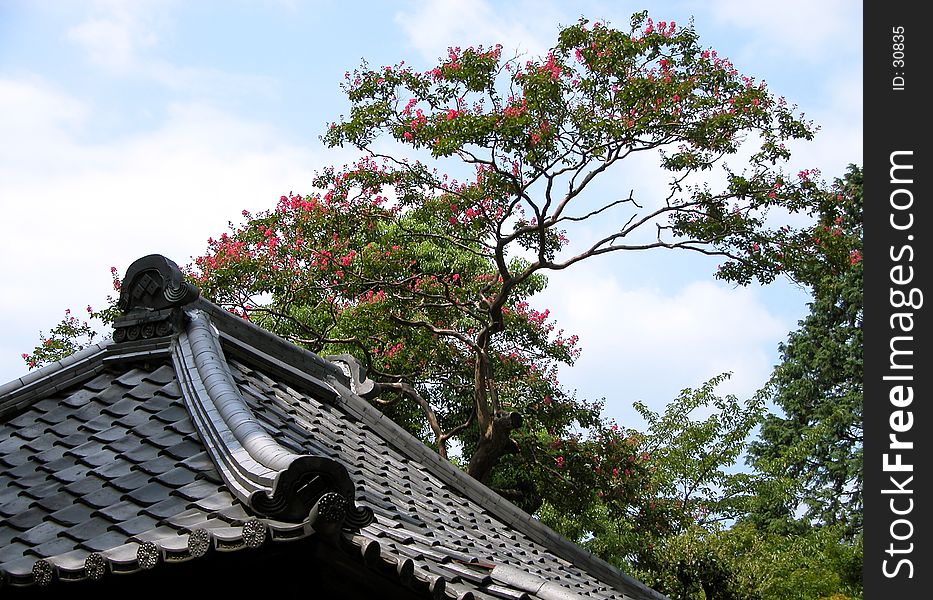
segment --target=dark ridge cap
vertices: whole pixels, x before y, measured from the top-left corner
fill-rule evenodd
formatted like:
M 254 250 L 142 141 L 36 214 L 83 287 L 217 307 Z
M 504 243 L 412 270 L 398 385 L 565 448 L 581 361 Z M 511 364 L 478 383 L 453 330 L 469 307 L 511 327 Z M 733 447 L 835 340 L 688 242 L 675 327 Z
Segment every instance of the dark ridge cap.
M 301 522 L 307 519 L 314 505 L 324 495 L 335 492 L 346 502 L 347 527 L 355 530 L 373 520 L 371 510 L 355 506 L 355 487 L 345 467 L 338 462 L 326 457 L 295 454 L 280 444 L 262 426 L 239 391 L 220 344 L 219 334 L 208 315 L 199 311 L 190 311 L 186 331 L 179 335 L 173 347 L 174 364 L 185 405 L 210 456 L 232 494 L 258 514 L 289 522 Z
M 0 418 L 27 405 L 49 394 L 66 388 L 99 374 L 104 368 L 102 359 L 113 342 L 108 339 L 89 346 L 82 350 L 0 386 Z
M 332 385 L 307 373 L 296 367 L 266 353 L 227 333 L 220 332 L 222 348 L 228 356 L 244 358 L 251 362 L 260 364 L 267 375 L 276 375 L 281 377 L 290 384 L 299 389 L 303 389 L 316 398 L 333 405 L 337 402 L 338 394 Z
M 328 383 L 337 381 L 345 386 L 349 386 L 349 380 L 340 367 L 322 358 L 309 350 L 300 347 L 238 316 L 203 298 L 200 298 L 186 307 L 202 311 L 210 317 L 211 321 L 219 331 L 269 356 L 280 359 L 284 356 L 288 357 L 287 364 Z

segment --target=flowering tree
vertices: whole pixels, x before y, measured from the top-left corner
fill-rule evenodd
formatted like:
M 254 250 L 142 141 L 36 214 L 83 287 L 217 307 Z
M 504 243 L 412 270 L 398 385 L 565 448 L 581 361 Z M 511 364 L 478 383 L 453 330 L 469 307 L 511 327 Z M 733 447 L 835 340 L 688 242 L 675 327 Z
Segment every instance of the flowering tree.
M 348 75 L 344 88 L 351 105 L 349 116 L 331 125 L 323 138 L 328 145 L 352 145 L 368 157 L 352 170 L 326 172 L 317 183 L 333 198 L 352 198 L 362 211 L 390 204 L 399 247 L 393 275 L 400 283 L 416 276 L 427 295 L 382 316 L 407 327 L 406 336 L 424 335 L 445 338 L 463 350 L 473 369 L 470 381 L 461 381 L 473 398 L 459 413 L 477 434 L 470 442 L 469 472 L 484 481 L 500 458 L 510 451 L 517 422 L 503 399 L 501 348 L 504 340 L 524 341 L 530 333 L 516 330 L 517 301 L 539 289 L 539 274 L 561 270 L 597 255 L 630 250 L 681 249 L 725 257 L 719 276 L 743 283 L 756 279 L 769 282 L 777 273 L 768 260 L 794 231 L 767 227 L 765 214 L 772 206 L 795 212 L 808 206 L 817 187 L 807 171 L 788 177 L 776 165 L 789 157 L 785 140 L 812 137 L 812 128 L 761 83 L 740 74 L 729 61 L 700 46 L 693 30 L 638 14 L 627 32 L 583 20 L 562 30 L 552 51 L 537 60 L 504 59 L 500 47 L 453 49 L 437 66 L 422 73 L 402 64 L 372 70 L 365 65 Z M 662 172 L 670 174 L 669 192 L 663 198 L 602 198 L 591 192 L 598 177 L 631 156 L 651 151 L 660 152 Z M 727 169 L 720 189 L 690 181 L 738 150 L 743 139 L 754 139 L 758 145 L 742 173 Z M 427 164 L 380 151 L 386 137 L 411 151 L 429 153 L 438 163 L 472 167 L 474 173 L 460 182 Z M 593 240 L 573 245 L 566 232 L 583 222 L 592 227 L 612 224 Z M 456 309 L 460 322 L 434 318 L 439 302 Z M 463 288 L 455 284 L 478 276 L 486 277 Z M 483 272 L 471 271 L 469 263 L 482 266 Z

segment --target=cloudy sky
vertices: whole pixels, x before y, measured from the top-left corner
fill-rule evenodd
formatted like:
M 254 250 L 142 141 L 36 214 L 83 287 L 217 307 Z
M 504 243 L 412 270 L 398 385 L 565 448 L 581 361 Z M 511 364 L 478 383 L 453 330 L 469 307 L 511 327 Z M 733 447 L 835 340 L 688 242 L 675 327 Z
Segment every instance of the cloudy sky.
M 795 146 L 792 169 L 818 167 L 828 179 L 840 175 L 849 163 L 862 164 L 861 2 L 785 0 L 775 5 L 736 0 L 563 2 L 513 0 L 509 2 L 424 0 L 417 2 L 90 0 L 0 0 L 0 367 L 0 382 L 11 381 L 27 371 L 21 356 L 70 309 L 80 314 L 88 304 L 102 306 L 109 291 L 111 265 L 122 273 L 135 258 L 159 252 L 183 265 L 205 250 L 207 237 L 218 235 L 245 210 L 270 209 L 282 193 L 308 191 L 314 170 L 354 160 L 351 150 L 325 150 L 317 136 L 348 107 L 338 87 L 345 73 L 365 59 L 374 67 L 400 62 L 425 70 L 451 46 L 494 45 L 537 56 L 553 44 L 559 26 L 573 23 L 581 16 L 626 27 L 631 13 L 647 8 L 654 20 L 693 22 L 702 43 L 786 97 L 822 127 L 815 141 Z M 807 294 L 784 281 L 764 287 L 734 288 L 711 278 L 716 263 L 670 254 L 603 257 L 554 276 L 540 301 L 568 332 L 579 334 L 584 355 L 561 379 L 586 399 L 606 398 L 608 413 L 625 424 L 637 425 L 630 404 L 638 398 L 659 409 L 683 387 L 692 387 L 725 370 L 735 374 L 725 391 L 749 396 L 763 383 L 778 358 L 777 346 L 806 312 Z M 649 170 L 628 170 L 616 175 L 625 187 L 649 192 L 660 184 Z

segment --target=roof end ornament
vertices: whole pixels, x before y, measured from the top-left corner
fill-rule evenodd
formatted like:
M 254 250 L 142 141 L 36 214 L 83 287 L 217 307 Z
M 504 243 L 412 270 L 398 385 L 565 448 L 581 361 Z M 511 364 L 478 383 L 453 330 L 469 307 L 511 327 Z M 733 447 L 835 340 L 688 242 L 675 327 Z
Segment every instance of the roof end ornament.
M 194 301 L 201 295 L 198 288 L 185 280 L 177 264 L 162 255 L 154 254 L 140 258 L 131 264 L 123 280 L 117 307 L 124 313 L 114 321 L 113 340 L 118 343 L 174 335 L 183 331 L 185 316 L 182 308 Z

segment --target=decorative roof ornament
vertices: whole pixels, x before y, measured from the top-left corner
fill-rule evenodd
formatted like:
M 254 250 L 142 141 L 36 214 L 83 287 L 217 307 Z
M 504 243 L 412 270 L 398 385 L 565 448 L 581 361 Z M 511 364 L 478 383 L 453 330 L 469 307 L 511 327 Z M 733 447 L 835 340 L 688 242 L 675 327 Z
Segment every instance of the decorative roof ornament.
M 113 340 L 118 343 L 179 334 L 183 329 L 185 316 L 181 308 L 196 300 L 200 294 L 198 288 L 184 280 L 184 276 L 176 263 L 161 255 L 153 254 L 139 259 L 130 265 L 122 283 L 120 297 L 116 306 L 124 313 L 114 321 Z

